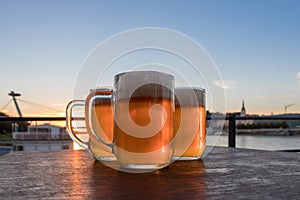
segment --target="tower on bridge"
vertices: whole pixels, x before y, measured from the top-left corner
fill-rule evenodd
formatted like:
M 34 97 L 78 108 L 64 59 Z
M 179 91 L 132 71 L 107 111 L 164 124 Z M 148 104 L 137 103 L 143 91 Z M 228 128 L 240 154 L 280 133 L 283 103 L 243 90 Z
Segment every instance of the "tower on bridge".
M 16 93 L 13 91 L 12 91 L 7 95 L 12 96 L 13 100 L 17 110 L 19 117 L 22 117 L 22 114 L 16 99 L 16 97 L 21 96 L 21 94 L 20 93 Z

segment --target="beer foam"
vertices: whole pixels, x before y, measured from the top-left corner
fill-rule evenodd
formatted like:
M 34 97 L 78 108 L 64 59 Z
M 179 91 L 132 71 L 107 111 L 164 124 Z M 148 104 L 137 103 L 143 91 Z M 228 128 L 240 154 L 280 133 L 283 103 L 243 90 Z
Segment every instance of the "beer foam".
M 202 88 L 184 87 L 180 88 L 175 88 L 175 105 L 178 106 L 204 106 L 205 108 L 205 90 Z
M 94 105 L 103 104 L 111 104 L 111 102 L 112 88 L 109 86 L 105 87 L 100 87 L 95 89 L 91 89 L 89 94 L 86 99 L 86 103 L 88 104 L 90 100 L 93 96 L 99 95 L 99 97 L 94 100 Z M 102 97 L 100 97 L 101 94 Z
M 155 97 L 162 98 L 173 99 L 174 84 L 175 80 L 174 76 L 165 73 L 154 71 L 132 71 L 128 72 L 122 73 L 115 75 L 114 82 L 114 93 L 122 99 L 129 99 L 132 97 Z
M 112 86 L 104 86 L 102 87 L 98 87 L 94 89 L 90 89 L 90 93 L 92 93 L 103 92 L 108 93 L 112 91 Z

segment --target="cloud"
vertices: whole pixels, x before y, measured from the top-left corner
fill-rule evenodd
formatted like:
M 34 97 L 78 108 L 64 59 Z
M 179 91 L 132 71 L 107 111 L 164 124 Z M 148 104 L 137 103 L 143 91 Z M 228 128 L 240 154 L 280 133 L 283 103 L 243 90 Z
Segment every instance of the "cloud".
M 215 80 L 214 83 L 215 85 L 223 89 L 231 89 L 237 85 L 237 81 L 229 80 Z
M 255 99 L 264 101 L 268 101 L 268 98 L 266 97 L 261 96 L 257 96 L 256 98 L 255 96 Z
M 295 95 L 280 95 L 281 98 L 290 99 L 294 99 L 298 97 Z
M 300 88 L 300 73 L 299 71 L 296 75 L 297 79 L 298 77 L 297 84 Z

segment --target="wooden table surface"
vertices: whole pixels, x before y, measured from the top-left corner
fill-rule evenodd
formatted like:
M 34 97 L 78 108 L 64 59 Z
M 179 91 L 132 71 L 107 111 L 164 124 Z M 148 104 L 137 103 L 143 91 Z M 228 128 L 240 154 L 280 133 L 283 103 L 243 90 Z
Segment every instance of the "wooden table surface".
M 47 152 L 14 152 L 0 157 L 0 199 L 300 199 L 300 153 L 276 152 L 240 149 L 215 147 L 203 160 L 191 161 L 176 161 L 166 168 L 152 172 L 136 174 L 117 171 L 106 166 L 100 162 L 94 160 L 88 152 L 68 150 Z

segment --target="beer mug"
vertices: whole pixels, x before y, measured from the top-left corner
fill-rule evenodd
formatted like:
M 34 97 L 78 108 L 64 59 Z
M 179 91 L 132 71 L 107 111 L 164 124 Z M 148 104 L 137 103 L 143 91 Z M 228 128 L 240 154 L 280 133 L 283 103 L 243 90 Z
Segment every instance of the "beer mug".
M 200 88 L 175 88 L 175 106 L 174 129 L 175 136 L 174 143 L 174 159 L 184 160 L 188 160 L 199 159 L 202 155 L 205 149 L 206 145 L 206 121 L 205 98 L 205 90 Z
M 175 76 L 155 71 L 133 71 L 118 74 L 114 76 L 113 92 L 112 96 L 114 111 L 114 137 L 112 143 L 107 143 L 100 138 L 97 130 L 93 127 L 94 123 L 90 123 L 90 127 L 92 132 L 99 141 L 111 148 L 111 151 L 115 156 L 121 168 L 134 169 L 158 169 L 166 166 L 171 163 L 173 154 L 173 117 L 175 109 L 174 92 Z M 102 95 L 96 95 L 93 101 L 103 98 Z M 88 112 L 92 112 L 91 105 Z
M 93 124 L 93 127 L 99 135 L 102 140 L 106 142 L 112 142 L 113 136 L 113 113 L 112 109 L 111 100 L 112 88 L 98 88 L 92 90 L 85 100 L 74 100 L 70 102 L 67 106 L 66 112 L 67 120 L 67 129 L 69 134 L 73 141 L 81 147 L 88 150 L 93 156 L 96 160 L 111 161 L 116 160 L 115 156 L 111 153 L 109 153 L 108 147 L 101 142 L 99 142 L 91 132 L 89 124 Z M 77 119 L 73 116 L 76 110 L 76 108 L 80 108 L 78 110 L 84 112 L 84 117 L 85 125 L 82 125 L 85 131 L 77 131 L 80 127 L 75 125 L 81 122 L 77 122 L 83 119 Z M 86 141 L 79 135 L 88 135 L 88 140 Z M 96 102 L 93 98 L 98 95 Z M 91 116 L 87 115 L 90 111 Z M 91 100 L 93 101 L 93 104 L 90 104 Z M 98 96 L 101 95 L 101 98 Z M 90 123 L 90 119 L 92 122 Z

